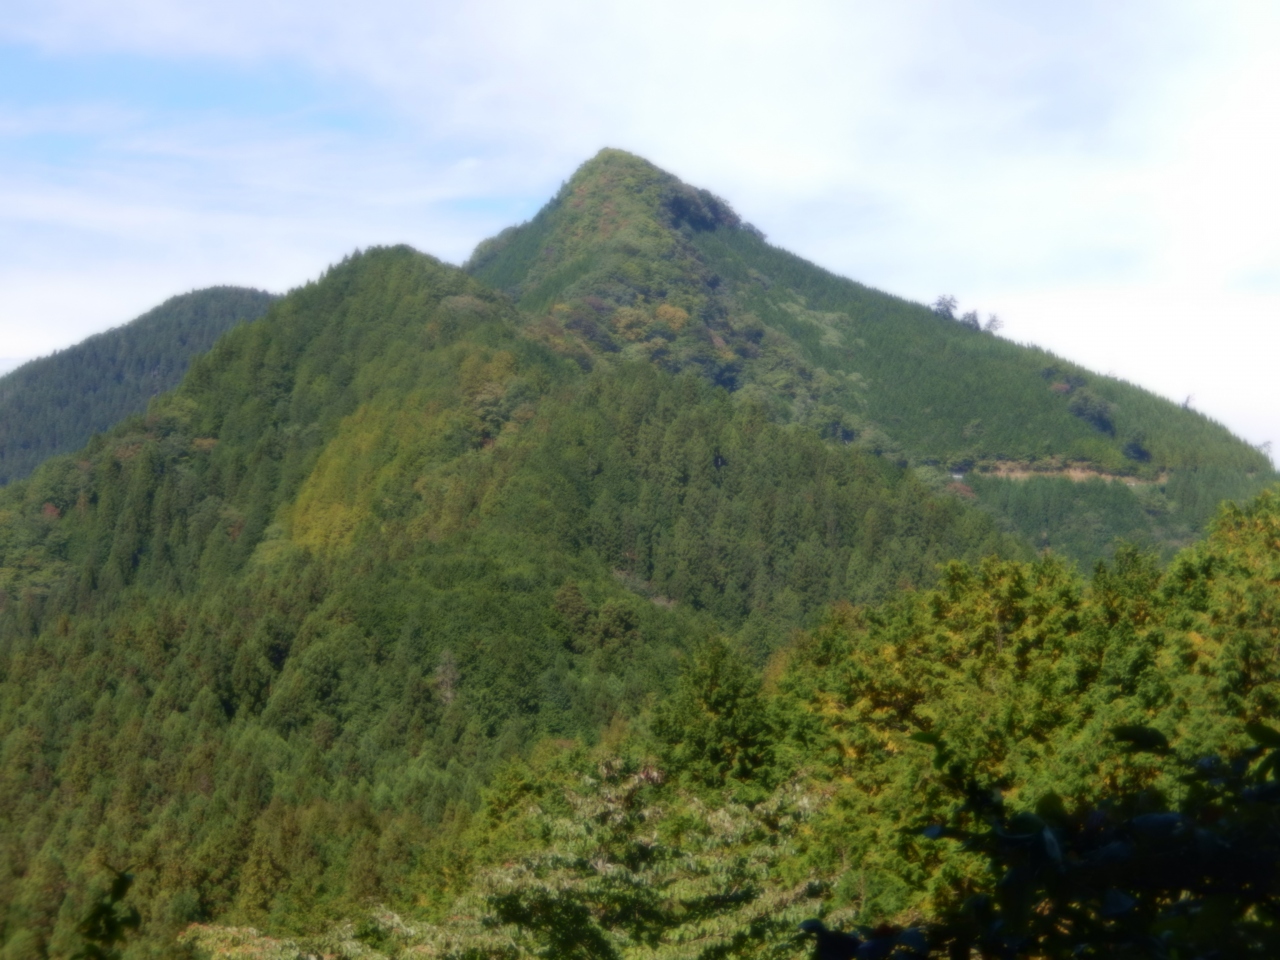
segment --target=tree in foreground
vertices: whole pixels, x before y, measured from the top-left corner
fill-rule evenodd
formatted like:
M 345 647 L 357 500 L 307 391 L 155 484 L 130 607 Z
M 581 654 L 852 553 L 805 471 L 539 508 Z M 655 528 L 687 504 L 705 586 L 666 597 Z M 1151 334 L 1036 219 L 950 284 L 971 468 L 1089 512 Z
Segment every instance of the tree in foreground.
M 818 908 L 821 888 L 802 878 L 788 878 L 782 864 L 794 851 L 795 837 L 816 806 L 815 798 L 790 782 L 753 807 L 732 803 L 714 806 L 667 782 L 664 772 L 644 761 L 609 756 L 590 769 L 581 765 L 540 803 L 530 797 L 515 826 L 535 850 L 479 871 L 445 918 L 437 923 L 416 923 L 384 910 L 359 923 L 342 924 L 321 937 L 300 942 L 266 937 L 242 928 L 193 926 L 184 937 L 186 944 L 217 956 L 295 960 L 311 955 L 363 958 L 422 956 L 469 960 L 527 957 L 581 958 L 595 960 L 664 960 L 668 958 L 799 958 L 805 954 L 798 924 Z

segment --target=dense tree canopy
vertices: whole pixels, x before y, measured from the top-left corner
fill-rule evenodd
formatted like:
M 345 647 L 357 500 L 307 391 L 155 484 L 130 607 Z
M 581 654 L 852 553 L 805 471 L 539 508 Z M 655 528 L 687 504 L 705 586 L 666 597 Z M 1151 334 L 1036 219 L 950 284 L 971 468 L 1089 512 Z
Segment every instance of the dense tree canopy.
M 689 370 L 751 398 L 778 420 L 801 421 L 836 442 L 852 443 L 913 467 L 937 490 L 972 498 L 1037 545 L 1087 563 L 1111 554 L 1117 534 L 1148 543 L 1167 557 L 1202 533 L 1221 500 L 1246 498 L 1276 479 L 1268 458 L 1207 418 L 1115 378 L 1103 376 L 951 318 L 954 301 L 942 313 L 841 278 L 769 244 L 720 200 L 623 151 L 604 150 L 577 173 L 535 218 L 481 245 L 467 267 L 475 276 L 517 297 L 533 333 L 583 358 L 640 357 L 672 371 Z
M 1279 939 L 1280 734 L 1264 721 L 1275 716 L 1280 495 L 1266 494 L 1246 508 L 1224 511 L 1212 536 L 1162 569 L 1150 557 L 1128 551 L 1086 580 L 1054 560 L 953 564 L 941 585 L 865 608 L 838 607 L 821 627 L 798 636 L 770 665 L 766 686 L 716 639 L 694 652 L 673 694 L 645 722 L 615 729 L 593 750 L 552 742 L 501 769 L 475 818 L 453 821 L 418 881 L 425 895 L 416 917 L 387 913 L 295 940 L 265 940 L 250 930 L 195 926 L 187 938 L 220 956 L 237 944 L 292 958 L 321 948 L 342 956 L 519 957 L 802 956 L 811 948 L 796 919 L 814 916 L 898 956 L 967 956 L 971 947 L 990 957 L 1090 955 L 1152 957 L 1271 956 Z
M 931 491 L 906 471 L 855 447 L 828 444 L 805 426 L 780 424 L 701 378 L 628 361 L 589 373 L 521 333 L 510 306 L 461 273 L 401 248 L 360 255 L 279 304 L 265 320 L 238 328 L 194 364 L 181 389 L 92 443 L 78 458 L 55 459 L 4 492 L 0 533 L 0 727 L 7 772 L 0 787 L 9 924 L 63 950 L 100 863 L 132 863 L 151 936 L 169 936 L 187 921 L 217 916 L 297 930 L 375 896 L 412 897 L 415 865 L 453 809 L 472 804 L 498 764 L 546 736 L 592 741 L 613 718 L 635 717 L 676 672 L 679 652 L 722 630 L 759 660 L 833 599 L 882 597 L 901 585 L 929 582 L 944 558 L 1023 551 L 983 514 Z
M 52 355 L 28 363 L 0 378 L 0 485 L 24 477 L 49 456 L 78 450 L 95 433 L 107 429 L 131 414 L 142 413 L 152 398 L 177 386 L 192 359 L 210 348 L 221 335 L 237 323 L 260 318 L 272 301 L 272 296 L 260 291 L 231 287 L 216 287 L 174 297 L 135 320 Z
M 584 168 L 535 220 L 484 245 L 464 271 L 401 247 L 358 253 L 217 340 L 170 393 L 0 491 L 0 958 L 71 956 L 91 937 L 129 956 L 403 956 L 784 957 L 806 952 L 805 917 L 906 952 L 929 949 L 920 936 L 966 936 L 955 918 L 991 888 L 1008 849 L 981 839 L 1032 812 L 1065 844 L 1079 812 L 1132 802 L 1194 819 L 1206 809 L 1181 778 L 1188 763 L 1219 756 L 1242 794 L 1263 784 L 1249 752 L 1276 703 L 1278 505 L 1271 493 L 1223 510 L 1211 537 L 1187 547 L 1221 497 L 1244 500 L 1272 475 L 1259 454 L 1212 423 L 1141 392 L 825 273 L 770 246 L 723 203 L 627 155 L 608 151 Z M 1168 750 L 1135 754 L 1115 732 L 1140 729 Z M 1071 559 L 1108 557 L 1085 577 Z M 1160 916 L 1169 905 L 1152 893 L 1141 910 Z M 1127 830 L 1136 806 L 1107 829 Z

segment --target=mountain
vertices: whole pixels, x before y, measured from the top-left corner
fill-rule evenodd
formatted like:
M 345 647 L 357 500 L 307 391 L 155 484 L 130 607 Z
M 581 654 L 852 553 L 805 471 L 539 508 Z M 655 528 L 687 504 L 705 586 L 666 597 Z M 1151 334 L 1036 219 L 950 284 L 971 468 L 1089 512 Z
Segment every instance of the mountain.
M 218 924 L 214 938 L 301 935 L 338 923 L 354 956 L 391 936 L 378 926 L 342 926 L 374 901 L 439 917 L 482 871 L 507 864 L 576 889 L 595 843 L 622 843 L 636 867 L 653 847 L 650 821 L 678 854 L 662 861 L 718 925 L 726 909 L 756 903 L 770 937 L 829 891 L 840 838 L 806 831 L 824 803 L 848 782 L 845 812 L 889 769 L 893 796 L 907 795 L 921 756 L 900 777 L 892 756 L 914 748 L 893 709 L 946 720 L 948 689 L 964 693 L 956 729 L 1025 731 L 997 702 L 1039 642 L 1078 684 L 1044 687 L 1071 704 L 1106 668 L 1156 706 L 1181 644 L 1217 635 L 1199 620 L 1196 555 L 1169 582 L 1190 591 L 1170 607 L 1170 638 L 1141 613 L 1110 619 L 1109 599 L 1083 611 L 1078 574 L 1016 533 L 1013 516 L 952 486 L 952 460 L 915 451 L 988 442 L 928 427 L 930 415 L 894 376 L 1004 372 L 1013 399 L 1035 387 L 1050 446 L 1038 454 L 996 402 L 1003 395 L 973 378 L 999 451 L 969 467 L 1072 462 L 1153 480 L 1214 468 L 1248 486 L 1263 478 L 1249 448 L 1206 421 L 1124 385 L 1090 379 L 1069 389 L 1105 399 L 1115 437 L 1077 415 L 1036 364 L 1057 361 L 822 272 L 769 246 L 720 202 L 627 155 L 608 150 L 586 165 L 536 220 L 483 245 L 464 271 L 402 246 L 361 251 L 224 334 L 169 393 L 0 492 L 0 948 L 6 958 L 72 955 L 112 868 L 130 867 L 142 926 L 130 956 L 173 956 L 190 924 Z M 828 737 L 822 725 L 861 722 L 862 710 L 887 727 L 884 765 L 858 773 L 855 742 Z M 1266 566 L 1263 548 L 1223 566 L 1222 616 Z M 909 912 L 932 873 L 875 902 Z M 797 882 L 772 900 L 746 895 L 782 868 Z M 760 663 L 769 685 L 798 684 L 792 702 L 761 705 Z M 1149 461 L 1123 456 L 1131 423 L 1146 424 Z M 871 687 L 852 651 L 907 679 Z M 665 782 L 672 775 L 661 819 L 634 805 Z M 1127 662 L 1119 655 L 1138 628 L 1158 633 Z M 981 640 L 994 672 L 956 652 Z M 831 612 L 858 635 L 826 643 Z M 735 912 L 714 943 L 738 943 Z M 539 843 L 559 837 L 543 862 L 526 859 Z M 880 391 L 902 397 L 903 414 L 889 415 Z M 624 748 L 638 762 L 612 766 L 607 752 Z M 791 844 L 809 844 L 812 860 L 789 859 Z M 273 955 L 256 940 L 241 955 Z
M 695 370 L 706 379 L 756 399 L 777 419 L 807 424 L 829 438 L 853 443 L 911 466 L 931 485 L 977 501 L 1036 544 L 1088 563 L 1109 552 L 1117 535 L 1168 552 L 1202 533 L 1221 499 L 1249 497 L 1277 478 L 1267 457 L 1204 416 L 1117 379 L 1093 373 L 1036 348 L 1017 345 L 952 317 L 834 275 L 771 245 L 723 201 L 621 151 L 605 150 L 581 169 L 534 219 L 481 244 L 466 267 L 473 275 L 513 295 L 547 342 L 572 343 L 583 357 L 645 358 L 668 370 Z
M 502 293 L 407 247 L 362 252 L 274 304 L 261 320 L 236 327 L 192 364 L 181 386 L 69 457 L 56 457 L 0 493 L 0 886 L 5 928 L 42 951 L 69 953 L 101 863 L 134 863 L 155 949 L 192 920 L 223 918 L 293 930 L 352 909 L 369 896 L 411 897 L 417 864 L 441 823 L 472 807 L 498 764 L 547 737 L 593 740 L 610 724 L 635 719 L 676 674 L 682 654 L 711 634 L 731 633 L 749 656 L 763 657 L 837 598 L 868 599 L 931 580 L 947 558 L 1027 553 L 986 515 L 954 497 L 935 495 L 910 472 L 857 446 L 828 443 L 804 426 L 773 423 L 766 410 L 698 376 L 625 359 L 591 371 L 540 338 Z
M 215 287 L 174 297 L 130 322 L 0 376 L 0 485 L 27 476 L 38 464 L 54 454 L 71 452 L 83 446 L 94 433 L 105 430 L 130 414 L 143 413 L 151 398 L 178 385 L 192 358 L 210 348 L 217 339 L 235 324 L 262 316 L 274 297 L 261 291 L 232 287 Z

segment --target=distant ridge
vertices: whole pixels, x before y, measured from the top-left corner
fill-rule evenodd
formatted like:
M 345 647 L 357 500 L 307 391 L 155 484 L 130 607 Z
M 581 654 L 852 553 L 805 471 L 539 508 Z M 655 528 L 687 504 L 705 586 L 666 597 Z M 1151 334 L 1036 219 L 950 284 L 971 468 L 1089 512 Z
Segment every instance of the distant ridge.
M 263 291 L 228 286 L 219 286 L 173 297 L 131 322 L 96 335 L 49 356 L 27 362 L 0 377 L 0 485 L 26 477 L 43 459 L 81 447 L 93 433 L 105 430 L 130 414 L 142 413 L 151 397 L 177 386 L 193 357 L 207 350 L 226 331 L 240 322 L 259 318 L 276 297 Z

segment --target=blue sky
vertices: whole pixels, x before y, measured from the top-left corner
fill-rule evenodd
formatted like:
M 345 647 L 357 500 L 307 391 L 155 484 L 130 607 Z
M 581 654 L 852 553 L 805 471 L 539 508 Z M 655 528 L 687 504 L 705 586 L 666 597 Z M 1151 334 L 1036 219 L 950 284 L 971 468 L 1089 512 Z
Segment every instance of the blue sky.
M 843 274 L 920 301 L 953 292 L 963 307 L 1000 314 L 1010 338 L 1037 344 L 1197 406 L 1257 444 L 1280 437 L 1280 382 L 1273 375 L 1280 316 L 1280 114 L 1279 19 L 1274 2 L 927 2 L 654 0 L 644 5 L 579 0 L 438 2 L 296 0 L 8 0 L 0 41 L 0 358 L 36 356 L 132 317 L 174 293 L 219 282 L 284 290 L 309 280 L 356 247 L 402 241 L 456 263 L 484 236 L 531 215 L 577 165 L 605 144 L 630 149 L 727 198 L 774 241 Z

